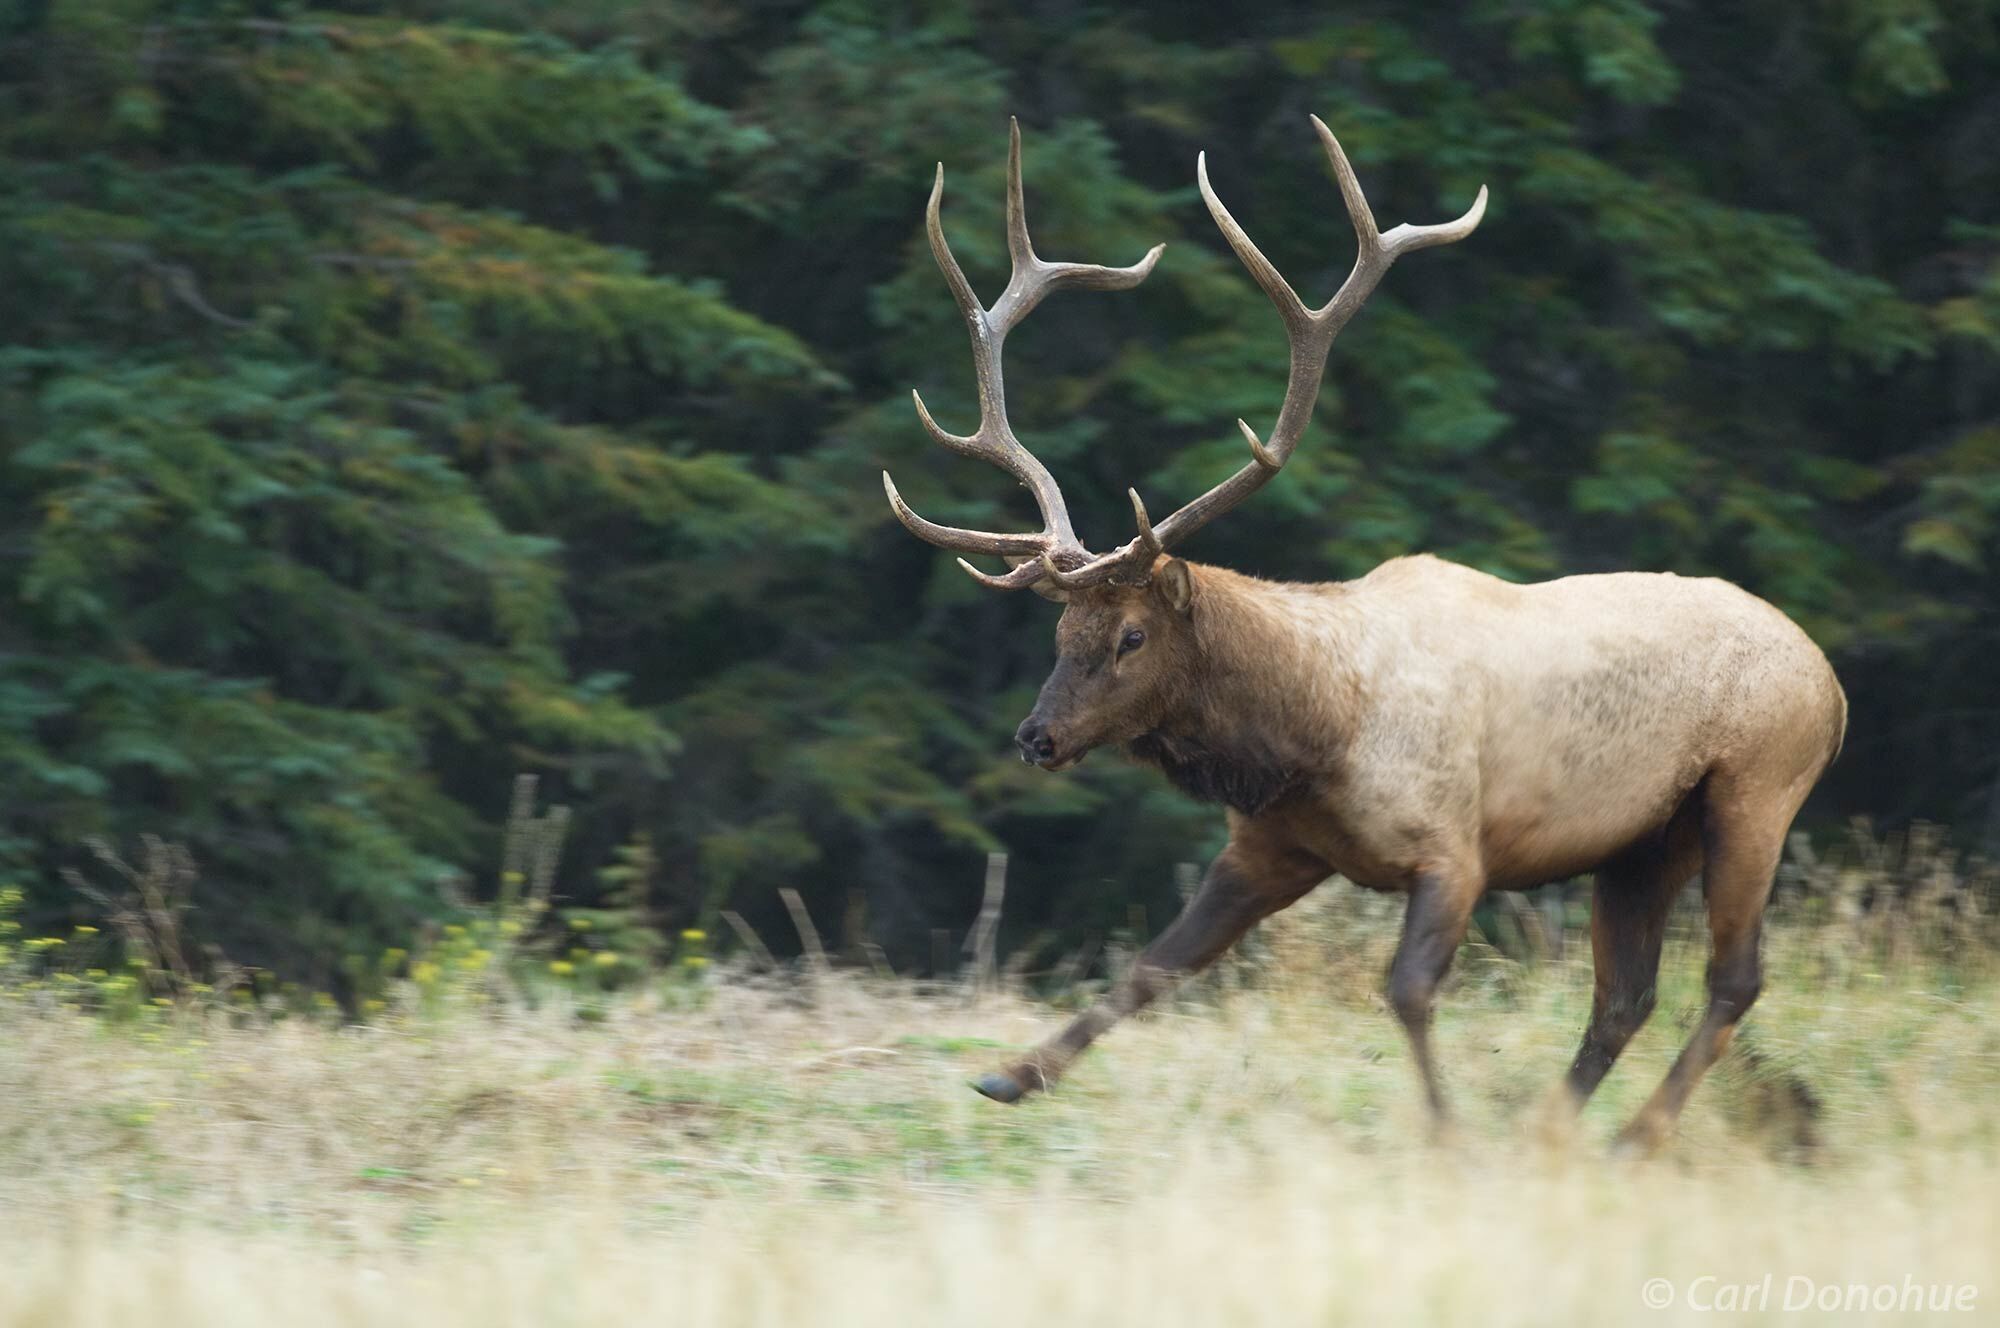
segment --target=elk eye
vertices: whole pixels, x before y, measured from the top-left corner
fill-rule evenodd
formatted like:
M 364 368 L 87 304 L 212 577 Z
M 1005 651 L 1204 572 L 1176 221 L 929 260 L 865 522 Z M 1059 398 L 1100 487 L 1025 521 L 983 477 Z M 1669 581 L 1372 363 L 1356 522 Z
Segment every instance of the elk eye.
M 1125 634 L 1119 645 L 1118 654 L 1122 656 L 1142 646 L 1146 639 L 1144 632 L 1138 629 L 1132 629 Z

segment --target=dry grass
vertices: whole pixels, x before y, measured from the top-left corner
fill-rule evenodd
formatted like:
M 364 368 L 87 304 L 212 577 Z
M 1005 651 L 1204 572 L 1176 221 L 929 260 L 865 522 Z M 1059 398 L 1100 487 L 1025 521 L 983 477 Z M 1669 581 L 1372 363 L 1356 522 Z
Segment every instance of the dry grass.
M 1047 1033 L 1063 1012 L 1006 995 L 980 1001 L 836 975 L 812 990 L 719 980 L 692 1006 L 654 995 L 616 1004 L 601 1022 L 579 1021 L 568 1008 L 454 1011 L 359 1029 L 303 1021 L 239 1026 L 220 1016 L 125 1030 L 12 998 L 0 1011 L 0 1324 L 585 1324 L 1091 1323 L 1674 1322 L 1722 1293 L 1773 1274 L 1764 1318 L 1780 1319 L 1791 1277 L 1838 1285 L 1974 1284 L 1974 1318 L 2000 1318 L 2000 991 L 1979 952 L 1891 962 L 1818 926 L 1774 935 L 1771 978 L 1749 1029 L 1752 1051 L 1704 1084 L 1669 1155 L 1643 1167 L 1604 1164 L 1601 1143 L 1665 1071 L 1699 996 L 1699 953 L 1688 940 L 1671 946 L 1660 1013 L 1614 1073 L 1569 1150 L 1530 1143 L 1534 1108 L 1565 1066 L 1588 1006 L 1588 969 L 1572 962 L 1529 970 L 1472 949 L 1440 1013 L 1439 1042 L 1469 1138 L 1450 1153 L 1423 1148 L 1419 1102 L 1398 1029 L 1372 996 L 1390 935 L 1382 910 L 1344 890 L 1269 929 L 1259 962 L 1208 979 L 1176 1008 L 1119 1029 L 1054 1097 L 1010 1111 L 976 1098 L 962 1082 L 1001 1052 Z M 1675 1306 L 1648 1313 L 1641 1289 L 1654 1276 L 1674 1282 Z M 1808 1163 L 1795 1159 L 1802 1111 L 1821 1140 Z

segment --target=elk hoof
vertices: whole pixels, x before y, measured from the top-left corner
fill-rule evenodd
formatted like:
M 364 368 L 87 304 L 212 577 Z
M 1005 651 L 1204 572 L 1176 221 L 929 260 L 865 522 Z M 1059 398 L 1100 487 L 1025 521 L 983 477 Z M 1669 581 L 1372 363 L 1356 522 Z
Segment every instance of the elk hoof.
M 1013 1104 L 1027 1094 L 1024 1085 L 1011 1076 L 1000 1073 L 987 1073 L 972 1083 L 972 1088 L 985 1097 L 1004 1104 Z
M 1635 1122 L 1619 1133 L 1614 1139 L 1610 1149 L 1610 1157 L 1614 1162 L 1625 1163 L 1641 1162 L 1654 1156 L 1660 1149 L 1664 1140 L 1658 1129 Z

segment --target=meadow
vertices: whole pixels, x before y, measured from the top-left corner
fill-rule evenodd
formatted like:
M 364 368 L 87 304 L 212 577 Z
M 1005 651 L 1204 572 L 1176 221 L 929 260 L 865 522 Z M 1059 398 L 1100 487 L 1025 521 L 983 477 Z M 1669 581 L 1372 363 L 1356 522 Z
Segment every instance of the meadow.
M 1958 1321 L 2000 1320 L 2000 984 L 1975 882 L 1901 848 L 1876 860 L 1794 864 L 1767 943 L 1770 978 L 1737 1049 L 1698 1091 L 1678 1138 L 1651 1162 L 1611 1163 L 1604 1144 L 1664 1072 L 1702 1000 L 1698 899 L 1689 898 L 1667 956 L 1659 1009 L 1567 1141 L 1547 1138 L 1539 1110 L 1572 1055 L 1591 997 L 1586 936 L 1533 960 L 1469 942 L 1441 1004 L 1437 1033 L 1464 1138 L 1431 1148 L 1401 1033 L 1375 993 L 1395 934 L 1396 904 L 1331 882 L 1165 1008 L 1117 1029 L 1051 1097 L 1004 1109 L 967 1091 L 966 1078 L 1051 1029 L 1092 984 L 1047 995 L 814 966 L 757 972 L 733 960 L 604 991 L 514 982 L 452 937 L 405 965 L 365 1021 L 272 1001 L 162 998 L 119 1014 L 17 953 L 0 1004 L 0 1320 L 8 1325 L 537 1324 L 1206 1324 L 1742 1322 L 1920 1320 L 1908 1297 L 1943 1296 Z

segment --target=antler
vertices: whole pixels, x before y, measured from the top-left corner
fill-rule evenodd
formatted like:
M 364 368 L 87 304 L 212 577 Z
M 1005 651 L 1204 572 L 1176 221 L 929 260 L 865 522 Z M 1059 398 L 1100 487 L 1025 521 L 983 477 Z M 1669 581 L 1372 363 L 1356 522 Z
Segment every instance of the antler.
M 1355 174 L 1335 136 L 1317 116 L 1310 117 L 1330 160 L 1359 242 L 1356 261 L 1346 281 L 1326 305 L 1310 311 L 1215 195 L 1207 174 L 1205 153 L 1198 155 L 1197 174 L 1201 194 L 1225 239 L 1275 306 L 1286 328 L 1291 355 L 1286 395 L 1268 442 L 1261 441 L 1246 421 L 1237 421 L 1254 459 L 1231 477 L 1152 527 L 1140 507 L 1139 535 L 1125 545 L 1070 571 L 1048 574 L 1065 590 L 1099 583 L 1130 569 L 1149 567 L 1159 552 L 1178 543 L 1255 492 L 1283 467 L 1309 424 L 1333 341 L 1369 296 L 1398 256 L 1411 251 L 1464 239 L 1480 224 L 1488 198 L 1483 184 L 1471 208 L 1456 221 L 1428 226 L 1399 225 L 1385 234 L 1380 232 Z
M 939 525 L 920 517 L 904 502 L 886 470 L 882 478 L 891 507 L 902 524 L 921 539 L 948 550 L 1000 556 L 1019 564 L 1002 576 L 987 575 L 960 558 L 960 565 L 986 586 L 1016 590 L 1046 576 L 1060 576 L 1061 564 L 1086 565 L 1092 556 L 1077 539 L 1060 490 L 1048 469 L 1019 442 L 1007 420 L 1001 357 L 1006 336 L 1052 291 L 1066 288 L 1116 290 L 1133 288 L 1151 272 L 1165 245 L 1157 245 L 1139 262 L 1127 268 L 1044 261 L 1035 254 L 1025 220 L 1018 121 L 1011 121 L 1008 173 L 1007 226 L 1012 269 L 1009 284 L 990 309 L 981 306 L 945 240 L 940 215 L 944 169 L 940 162 L 925 215 L 930 246 L 968 325 L 980 400 L 980 425 L 969 437 L 948 433 L 936 423 L 915 391 L 911 394 L 921 422 L 933 439 L 956 452 L 988 461 L 1007 471 L 1032 492 L 1043 519 L 1043 530 L 1032 534 L 982 532 Z
M 1116 289 L 1133 286 L 1148 273 L 1162 249 L 1158 246 L 1133 268 L 1111 269 L 1040 263 L 1029 245 L 1020 203 L 1019 138 L 1015 127 L 1010 155 L 1009 235 L 1014 277 L 992 311 L 981 310 L 944 242 L 938 219 L 943 167 L 927 213 L 932 247 L 970 324 L 982 400 L 981 431 L 967 439 L 940 431 L 918 400 L 919 415 L 934 438 L 957 451 L 984 457 L 1006 468 L 1035 492 L 1046 523 L 1040 535 L 990 534 L 937 526 L 913 514 L 884 474 L 885 485 L 898 518 L 918 536 L 948 549 L 1002 556 L 1017 564 L 1006 575 L 992 576 L 959 561 L 981 583 L 1000 589 L 1017 589 L 1045 578 L 1063 590 L 1076 590 L 1118 577 L 1143 576 L 1157 555 L 1244 500 L 1284 467 L 1310 421 L 1332 343 L 1401 254 L 1466 238 L 1482 220 L 1488 196 L 1483 185 L 1469 210 L 1453 222 L 1427 226 L 1400 225 L 1382 234 L 1344 152 L 1327 126 L 1313 115 L 1356 233 L 1359 253 L 1349 276 L 1326 306 L 1310 311 L 1219 201 L 1208 179 L 1204 152 L 1196 163 L 1200 191 L 1223 236 L 1277 309 L 1287 331 L 1291 359 L 1286 393 L 1268 443 L 1238 419 L 1253 460 L 1228 479 L 1154 526 L 1136 490 L 1129 490 L 1139 534 L 1104 556 L 1091 557 L 1077 541 L 1061 497 L 1048 471 L 1020 445 L 1007 427 L 1000 387 L 999 347 L 1006 332 L 1057 283 Z

